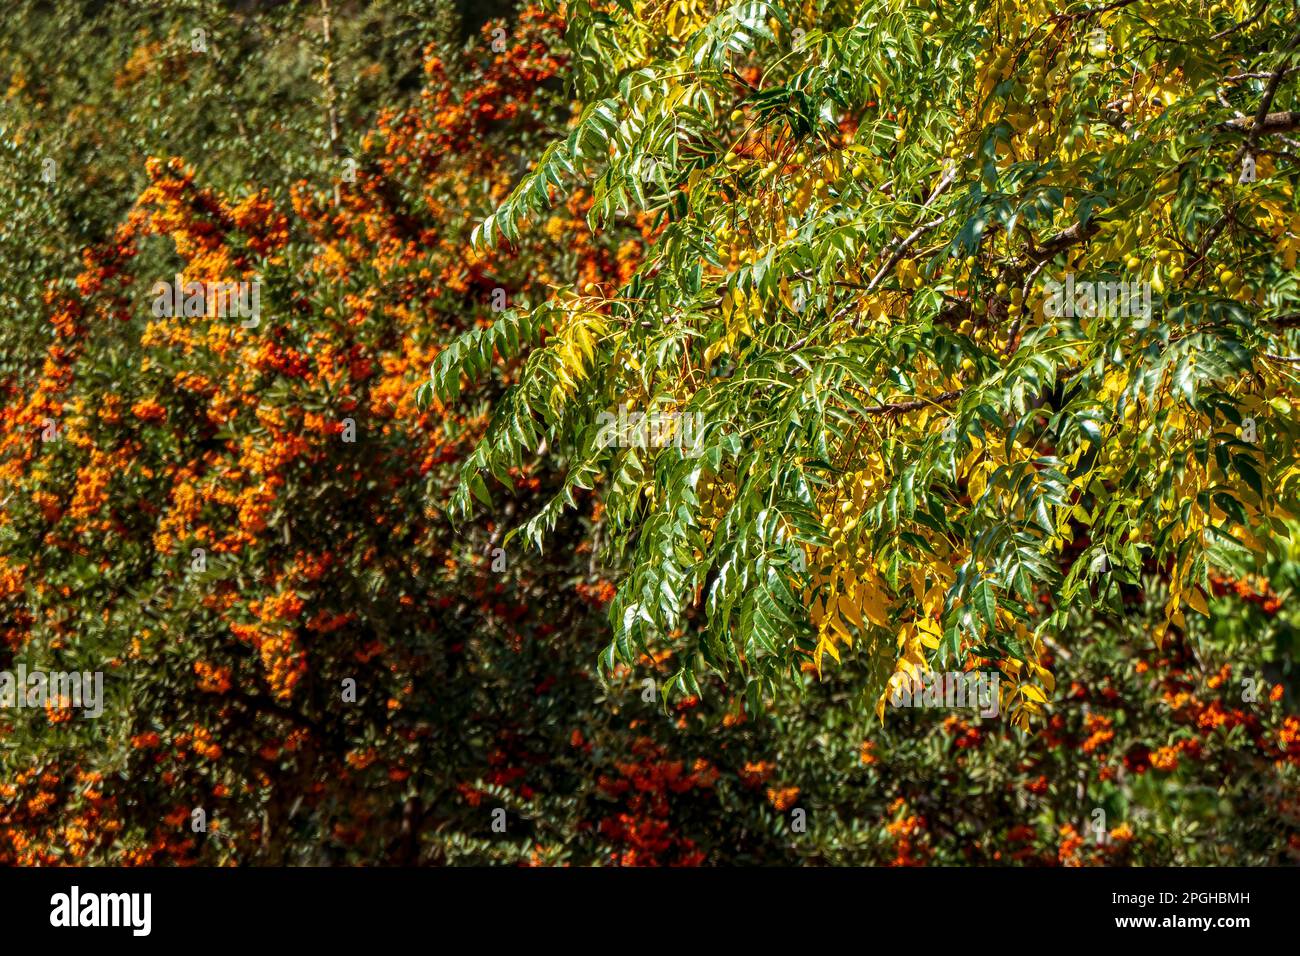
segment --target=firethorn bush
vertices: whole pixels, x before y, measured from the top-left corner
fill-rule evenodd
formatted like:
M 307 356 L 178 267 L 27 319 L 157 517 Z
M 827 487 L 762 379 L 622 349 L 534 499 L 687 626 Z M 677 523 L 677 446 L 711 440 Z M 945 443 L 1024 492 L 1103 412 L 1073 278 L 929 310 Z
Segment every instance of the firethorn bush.
M 90 5 L 70 22 L 20 3 L 30 34 L 5 36 L 0 266 L 18 318 L 0 331 L 0 669 L 102 670 L 107 701 L 95 720 L 70 707 L 0 710 L 0 862 L 11 864 L 1050 865 L 1277 864 L 1300 860 L 1296 691 L 1289 378 L 1284 242 L 1293 236 L 1287 160 L 1209 97 L 1204 128 L 1186 119 L 1212 68 L 1233 65 L 1229 104 L 1287 110 L 1293 87 L 1273 82 L 1287 38 L 1271 13 L 1203 44 L 1201 20 L 1163 12 L 1161 31 L 1191 39 L 1177 64 L 1128 4 L 1100 16 L 1126 75 L 1120 141 L 1076 118 L 1112 90 L 1106 69 L 1064 70 L 1094 15 L 928 8 L 668 4 L 519 10 L 479 26 L 459 23 L 450 3 L 335 4 L 327 44 L 317 4 L 230 13 L 214 4 L 164 4 L 153 20 Z M 1145 329 L 1045 319 L 1036 285 L 1072 249 L 1081 275 L 1113 267 L 1119 242 L 1162 269 L 1218 215 L 1229 216 Z M 959 710 L 880 710 L 889 674 L 983 663 L 1003 673 L 1008 721 Z M 595 448 L 597 418 L 614 407 L 701 413 L 703 449 Z M 258 282 L 258 317 L 157 314 L 155 283 Z M 60 30 L 71 50 L 119 46 L 34 88 L 40 45 Z M 1254 184 L 1225 181 L 1229 143 L 1257 155 Z M 1029 68 L 1001 50 L 1041 50 L 1037 101 L 1011 81 Z M 198 23 L 224 58 L 240 50 L 248 76 L 189 48 Z M 1002 103 L 1051 120 L 1028 146 Z M 1059 249 L 1042 236 L 1082 209 L 1088 224 Z M 71 144 L 55 181 L 38 178 L 48 143 Z M 1122 209 L 1165 210 L 1132 239 Z M 1219 32 L 1246 18 L 1227 5 L 1208 21 Z M 954 160 L 949 185 L 932 186 L 942 152 Z M 1171 194 L 1151 185 L 1171 169 L 1187 179 Z M 1253 413 L 1255 441 L 1230 431 Z M 1240 285 L 1214 268 L 1242 261 Z M 209 117 L 195 103 L 239 106 Z

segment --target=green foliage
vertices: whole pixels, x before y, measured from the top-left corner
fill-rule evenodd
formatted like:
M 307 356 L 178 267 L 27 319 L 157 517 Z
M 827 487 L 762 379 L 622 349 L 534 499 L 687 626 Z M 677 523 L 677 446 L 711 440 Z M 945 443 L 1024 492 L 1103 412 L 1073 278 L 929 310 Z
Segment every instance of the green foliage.
M 1164 629 L 1184 627 L 1182 607 L 1203 607 L 1209 571 L 1245 548 L 1259 560 L 1284 548 L 1297 491 L 1293 313 L 1297 304 L 1294 158 L 1277 153 L 1275 137 L 1296 126 L 1294 68 L 1300 36 L 1281 11 L 1195 2 L 1057 6 L 1034 1 L 986 4 L 774 3 L 567 6 L 581 116 L 475 233 L 481 248 L 518 241 L 555 197 L 576 186 L 592 191 L 591 224 L 611 229 L 635 213 L 657 227 L 639 272 L 617 289 L 565 300 L 538 313 L 558 334 L 579 320 L 600 332 L 580 359 L 562 333 L 534 352 L 462 480 L 471 488 L 541 442 L 571 454 L 570 485 L 604 484 L 611 555 L 626 556 L 607 664 L 670 647 L 684 664 L 678 681 L 689 690 L 703 671 L 744 674 L 758 694 L 852 643 L 875 662 L 869 685 L 882 698 L 889 675 L 983 659 L 1029 663 L 1030 688 L 1014 687 L 1017 724 L 1042 712 L 1038 657 L 1076 608 L 1119 609 L 1122 590 L 1157 568 L 1173 574 Z M 703 453 L 604 446 L 594 441 L 598 416 L 621 406 L 700 417 Z M 1078 316 L 1060 302 L 1075 278 L 1113 300 Z M 731 489 L 725 510 L 705 519 L 697 489 L 716 478 Z M 437 370 L 441 383 L 475 370 L 464 362 Z M 527 526 L 536 533 L 555 523 L 554 507 Z M 1053 596 L 1052 614 L 1032 610 L 1039 592 Z M 1260 437 L 1241 438 L 1247 418 Z

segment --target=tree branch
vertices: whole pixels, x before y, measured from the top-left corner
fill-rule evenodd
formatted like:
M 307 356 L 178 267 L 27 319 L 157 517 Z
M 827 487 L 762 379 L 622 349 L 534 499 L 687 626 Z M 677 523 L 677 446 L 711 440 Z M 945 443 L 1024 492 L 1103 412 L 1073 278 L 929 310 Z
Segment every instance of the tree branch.
M 1300 127 L 1300 111 L 1278 111 L 1254 117 L 1243 117 L 1230 120 L 1218 124 L 1218 128 L 1225 131 L 1237 133 L 1247 133 L 1255 137 L 1286 132 Z

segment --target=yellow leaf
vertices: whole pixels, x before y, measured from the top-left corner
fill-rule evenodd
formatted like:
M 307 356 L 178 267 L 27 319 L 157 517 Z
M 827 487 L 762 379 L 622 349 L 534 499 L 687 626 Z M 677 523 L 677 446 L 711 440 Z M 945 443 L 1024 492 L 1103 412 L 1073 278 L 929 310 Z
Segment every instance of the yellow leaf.
M 932 649 L 939 647 L 942 639 L 942 632 L 938 624 L 931 619 L 927 618 L 916 623 L 920 641 L 923 645 Z
M 875 587 L 868 587 L 864 595 L 862 605 L 868 619 L 877 626 L 888 626 L 889 622 L 887 601 L 882 589 Z
M 834 614 L 829 617 L 832 630 L 842 639 L 845 644 L 852 646 L 853 640 L 852 634 L 848 630 L 839 614 Z
M 1021 694 L 1031 700 L 1043 703 L 1047 703 L 1047 698 L 1041 689 L 1034 685 L 1028 684 L 1022 684 L 1019 688 Z
M 839 663 L 841 659 L 837 646 L 831 641 L 823 639 L 819 645 L 818 650 L 819 657 L 823 652 L 828 653 Z
M 946 592 L 946 587 L 942 584 L 937 584 L 926 594 L 921 603 L 923 611 L 927 614 L 932 614 L 941 608 Z
M 825 612 L 821 597 L 812 602 L 809 609 L 810 619 L 814 626 L 820 627 L 825 618 Z
M 914 598 L 918 603 L 922 602 L 925 595 L 925 575 L 920 565 L 913 565 L 911 572 L 911 585 Z
M 1187 592 L 1187 604 L 1192 608 L 1204 616 L 1209 617 L 1210 613 L 1205 596 L 1199 588 L 1193 588 Z
M 842 594 L 838 599 L 837 608 L 844 617 L 855 625 L 860 628 L 864 625 L 860 609 L 854 601 Z

